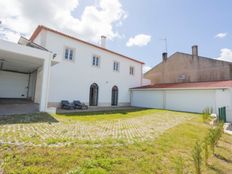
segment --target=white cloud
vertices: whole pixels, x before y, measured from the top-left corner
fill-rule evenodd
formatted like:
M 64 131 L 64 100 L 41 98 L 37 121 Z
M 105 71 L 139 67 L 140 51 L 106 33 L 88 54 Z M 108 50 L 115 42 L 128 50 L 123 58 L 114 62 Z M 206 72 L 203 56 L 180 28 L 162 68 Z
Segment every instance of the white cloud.
M 149 35 L 143 34 L 139 34 L 133 37 L 129 38 L 128 42 L 126 44 L 127 47 L 138 46 L 140 47 L 145 46 L 151 41 L 151 36 Z
M 5 1 L 0 1 L 0 21 L 2 21 L 2 24 L 0 24 L 1 34 L 1 38 L 9 39 L 9 32 L 14 33 L 18 33 L 26 35 L 27 37 L 31 35 L 31 33 L 39 24 L 47 26 L 87 40 L 96 42 L 100 39 L 100 35 L 106 35 L 108 39 L 112 39 L 119 36 L 118 32 L 113 30 L 115 25 L 121 24 L 123 20 L 127 17 L 126 12 L 122 8 L 122 6 L 119 0 L 99 0 L 95 3 L 84 8 L 83 12 L 79 18 L 73 16 L 72 14 L 75 9 L 78 9 L 79 0 L 49 0 L 51 1 L 43 0 L 20 0 L 22 1 L 14 0 L 9 0 Z
M 5 28 L 0 28 L 0 38 L 2 38 L 2 39 L 14 42 L 19 40 L 20 36 L 21 36 L 20 33 L 12 31 L 13 30 L 3 29 Z
M 151 71 L 151 67 L 146 65 L 144 65 L 143 68 L 143 73 L 145 73 L 149 71 L 150 69 Z
M 215 35 L 215 38 L 223 38 L 227 36 L 227 33 L 217 33 L 219 34 Z
M 232 50 L 227 48 L 224 48 L 220 50 L 220 55 L 217 59 L 221 60 L 228 61 L 232 62 Z

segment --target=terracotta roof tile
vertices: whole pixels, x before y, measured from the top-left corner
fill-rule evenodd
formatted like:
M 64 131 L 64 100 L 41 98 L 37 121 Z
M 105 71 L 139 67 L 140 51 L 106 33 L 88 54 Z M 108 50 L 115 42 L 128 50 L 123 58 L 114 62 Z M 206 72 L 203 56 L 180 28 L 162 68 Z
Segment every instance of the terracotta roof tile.
M 191 89 L 204 88 L 232 88 L 232 80 L 229 80 L 225 81 L 219 81 L 205 82 L 201 82 L 183 83 L 176 83 L 158 84 L 144 86 L 133 88 L 131 89 L 147 89 L 151 88 L 162 89 L 170 89 L 187 88 Z

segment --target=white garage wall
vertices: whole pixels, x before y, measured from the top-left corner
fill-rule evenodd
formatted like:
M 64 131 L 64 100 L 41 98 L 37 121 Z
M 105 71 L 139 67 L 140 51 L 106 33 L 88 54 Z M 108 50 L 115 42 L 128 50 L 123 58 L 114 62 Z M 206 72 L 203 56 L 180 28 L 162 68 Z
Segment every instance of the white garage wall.
M 207 107 L 212 107 L 215 113 L 216 109 L 215 92 L 215 90 L 185 90 L 181 89 L 183 90 L 132 90 L 131 99 L 131 105 L 134 106 L 140 107 L 155 108 L 161 108 L 165 109 L 181 111 L 194 112 L 200 113 Z
M 138 107 L 153 108 L 163 108 L 163 91 L 132 91 L 131 96 L 131 105 L 134 106 Z
M 131 92 L 131 106 L 150 108 L 158 108 L 171 110 L 201 113 L 205 108 L 209 107 L 213 108 L 213 112 L 218 114 L 218 108 L 226 106 L 226 118 L 228 122 L 232 122 L 232 89 L 194 89 L 186 90 L 188 89 L 168 90 L 161 90 L 149 89 L 151 90 L 143 89 L 145 90 L 137 89 L 133 89 Z
M 166 109 L 181 111 L 193 112 L 200 113 L 207 107 L 209 107 L 213 108 L 214 112 L 216 111 L 215 94 L 215 90 L 169 90 L 167 91 L 166 92 Z
M 4 71 L 0 71 L 0 98 L 27 98 L 27 94 L 28 88 L 27 89 L 28 84 L 29 76 L 28 74 L 17 73 Z

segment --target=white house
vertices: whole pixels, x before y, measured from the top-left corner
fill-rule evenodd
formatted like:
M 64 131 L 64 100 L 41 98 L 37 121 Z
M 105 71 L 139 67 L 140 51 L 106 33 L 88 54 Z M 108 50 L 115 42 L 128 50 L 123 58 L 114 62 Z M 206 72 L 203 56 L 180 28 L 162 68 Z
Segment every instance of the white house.
M 79 100 L 91 106 L 109 106 L 113 105 L 120 106 L 125 106 L 130 105 L 130 88 L 142 85 L 142 75 L 143 62 L 133 59 L 105 48 L 106 37 L 101 37 L 101 47 L 93 44 L 43 26 L 38 26 L 29 40 L 21 38 L 17 45 L 6 41 L 1 41 L 0 48 L 0 61 L 1 65 L 0 72 L 0 98 L 30 98 L 35 102 L 40 104 L 40 111 L 46 111 L 47 106 L 58 106 L 61 100 Z
M 206 108 L 212 108 L 214 113 L 218 113 L 218 109 L 222 107 L 226 107 L 226 119 L 228 122 L 232 122 L 232 79 L 227 81 L 219 81 L 205 82 L 183 83 L 178 83 L 160 84 L 150 85 L 134 88 L 131 89 L 131 105 L 133 106 L 149 108 L 155 108 L 182 111 L 200 113 Z

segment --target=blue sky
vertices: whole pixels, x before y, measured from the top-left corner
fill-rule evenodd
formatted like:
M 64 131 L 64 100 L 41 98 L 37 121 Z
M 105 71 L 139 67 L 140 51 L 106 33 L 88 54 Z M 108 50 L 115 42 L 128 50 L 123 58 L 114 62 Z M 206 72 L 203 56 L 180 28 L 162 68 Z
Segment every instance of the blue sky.
M 9 0 L 5 2 L 0 2 L 0 19 L 2 23 L 0 25 L 0 38 L 13 41 L 16 41 L 19 35 L 23 35 L 29 37 L 37 25 L 42 24 L 78 37 L 91 42 L 97 43 L 100 34 L 105 34 L 109 39 L 107 42 L 107 48 L 129 56 L 145 62 L 147 66 L 152 67 L 161 61 L 161 55 L 165 50 L 163 38 L 167 38 L 168 42 L 168 54 L 170 55 L 177 51 L 191 53 L 191 46 L 195 44 L 199 46 L 199 54 L 203 56 L 232 61 L 232 26 L 231 22 L 232 16 L 231 9 L 232 5 L 232 1 L 228 0 L 142 0 L 68 0 L 64 1 L 60 0 L 49 1 L 43 0 L 39 1 L 33 0 L 29 1 L 23 0 L 19 1 L 15 0 Z M 139 40 L 132 39 L 139 35 L 141 36 Z M 130 37 L 132 42 L 128 44 Z
M 177 51 L 191 53 L 191 46 L 196 43 L 199 47 L 199 53 L 200 55 L 214 58 L 219 57 L 220 49 L 225 48 L 232 49 L 232 25 L 231 21 L 232 17 L 231 9 L 232 5 L 232 1 L 226 0 L 203 0 L 205 1 L 199 0 L 155 0 L 156 1 L 145 0 L 141 1 L 137 0 L 132 3 L 129 1 L 122 1 L 123 6 L 128 13 L 128 18 L 123 22 L 123 26 L 118 30 L 126 35 L 125 39 L 121 40 L 117 40 L 109 43 L 109 47 L 116 50 L 143 60 L 149 66 L 153 66 L 161 61 L 161 55 L 164 50 L 164 43 L 161 39 L 167 36 L 168 42 L 168 54 L 170 55 Z M 139 33 L 145 33 L 152 36 L 151 42 L 146 46 L 138 48 L 139 47 L 133 47 L 129 48 L 125 46 L 126 39 Z M 228 33 L 228 36 L 224 38 L 214 38 L 217 33 Z

